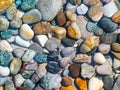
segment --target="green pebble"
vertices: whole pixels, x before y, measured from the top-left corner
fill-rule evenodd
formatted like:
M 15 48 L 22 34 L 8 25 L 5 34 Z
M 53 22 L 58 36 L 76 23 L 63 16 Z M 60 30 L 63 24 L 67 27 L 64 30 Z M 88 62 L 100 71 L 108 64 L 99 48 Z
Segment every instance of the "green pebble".
M 12 36 L 12 32 L 9 30 L 1 32 L 1 36 L 3 39 L 7 39 L 11 37 Z

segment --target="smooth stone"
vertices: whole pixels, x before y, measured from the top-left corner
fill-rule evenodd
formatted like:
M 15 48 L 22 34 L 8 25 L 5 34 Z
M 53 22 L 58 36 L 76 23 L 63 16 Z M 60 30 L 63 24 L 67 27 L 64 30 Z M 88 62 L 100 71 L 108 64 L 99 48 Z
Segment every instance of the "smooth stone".
M 45 45 L 45 48 L 49 50 L 49 51 L 53 51 L 60 46 L 60 40 L 58 40 L 58 39 L 53 37 L 53 38 L 48 39 Z
M 36 71 L 28 70 L 24 70 L 26 69 L 22 70 L 22 73 L 21 73 L 24 79 L 30 79 L 34 73 Z
M 61 27 L 53 27 L 52 30 L 53 34 L 54 32 L 55 37 L 61 40 L 65 38 L 66 36 L 66 34 L 67 30 L 65 28 Z
M 77 13 L 81 15 L 82 14 L 83 15 L 87 13 L 88 9 L 88 7 L 86 5 L 82 4 L 81 5 L 77 7 Z
M 107 61 L 106 60 L 103 54 L 98 52 L 99 53 L 95 53 L 93 58 L 95 63 L 99 64 L 103 64 Z
M 25 87 L 26 87 L 27 90 L 34 90 L 32 89 L 36 86 L 35 85 L 30 79 L 29 79 L 25 80 L 25 81 L 23 85 Z
M 20 90 L 26 90 L 26 88 L 22 86 L 21 86 L 16 89 Z
M 103 6 L 100 4 L 96 4 L 92 6 L 91 6 L 88 12 L 88 14 L 91 19 L 91 20 L 95 21 L 98 21 L 102 18 L 103 14 Z
M 74 90 L 74 87 L 71 85 L 66 87 L 64 86 L 62 86 L 61 85 L 60 90 Z
M 120 10 L 116 12 L 112 17 L 112 21 L 117 22 L 115 23 L 120 23 Z
M 48 38 L 46 35 L 36 35 L 35 38 L 38 43 L 43 47 L 44 47 L 46 42 L 47 42 Z
M 17 10 L 16 17 L 17 18 L 21 19 L 25 13 L 26 12 L 20 11 L 22 10 Z
M 111 75 L 112 73 L 112 67 L 108 61 L 105 62 L 105 63 L 99 66 L 97 66 L 96 71 L 98 74 L 103 75 Z
M 62 11 L 60 11 L 57 15 L 57 17 L 56 15 L 58 25 L 61 26 L 65 25 L 66 21 L 66 17 L 64 12 Z
M 39 83 L 35 88 L 34 90 L 45 90 L 41 87 L 40 87 Z
M 120 52 L 120 44 L 118 43 L 112 43 L 111 48 L 111 49 L 116 52 Z
M 68 11 L 66 11 L 65 14 L 68 20 L 73 21 L 71 22 L 76 21 L 77 18 L 75 17 L 77 17 L 75 13 Z
M 79 27 L 81 33 L 81 37 L 82 39 L 86 39 L 91 36 L 94 34 L 92 32 L 88 32 L 86 28 L 86 26 L 88 22 L 86 17 L 82 16 L 77 16 L 77 23 Z
M 16 90 L 16 89 L 12 80 L 10 79 L 8 79 L 5 84 L 5 90 Z
M 81 65 L 81 76 L 84 78 L 91 78 L 95 73 L 95 68 L 92 66 L 88 64 L 84 63 Z
M 5 16 L 0 16 L 0 20 L 1 22 L 0 27 L 0 31 L 4 31 L 8 29 L 9 25 L 9 22 Z
M 77 78 L 80 74 L 80 64 L 71 64 L 69 67 L 69 71 L 70 75 L 74 78 Z
M 66 5 L 66 11 L 69 11 L 75 13 L 78 6 L 77 4 L 75 5 L 72 4 L 68 2 Z
M 32 61 L 35 55 L 36 54 L 34 50 L 28 49 L 24 54 L 22 57 L 22 61 L 24 62 L 28 62 Z
M 91 90 L 100 90 L 103 86 L 104 85 L 103 81 L 97 78 L 97 77 L 94 77 L 90 78 L 90 79 L 88 83 L 88 89 Z
M 36 4 L 37 4 L 38 0 L 30 0 L 26 1 L 28 0 L 23 0 L 20 5 L 20 6 L 23 11 L 27 11 L 33 8 L 35 8 Z
M 78 24 L 76 22 L 72 22 L 71 25 L 69 25 L 67 29 L 68 29 L 68 33 L 69 37 L 73 38 L 74 39 L 80 39 L 81 38 L 81 34 Z
M 113 84 L 113 79 L 109 76 L 105 76 L 105 78 L 104 76 L 102 80 L 103 80 L 105 90 L 110 90 L 112 88 Z
M 56 74 L 60 72 L 61 70 L 60 66 L 58 65 L 59 64 L 53 61 L 51 61 L 51 63 L 50 61 L 46 67 L 47 71 L 53 74 Z
M 112 33 L 103 33 L 101 37 L 100 38 L 101 43 L 106 44 L 110 44 L 114 43 L 117 39 L 117 35 Z
M 116 52 L 112 51 L 111 52 L 115 58 L 116 57 L 118 59 L 120 59 L 120 52 Z
M 33 58 L 37 63 L 41 64 L 42 63 L 46 63 L 47 61 L 47 55 L 39 52 L 37 52 L 34 56 L 34 58 Z
M 108 18 L 102 18 L 100 21 L 101 28 L 105 31 L 105 32 L 110 33 L 114 31 L 118 28 L 118 24 L 116 23 L 115 23 Z
M 0 86 L 4 85 L 9 78 L 10 77 L 4 77 L 0 76 L 0 82 L 1 80 L 0 85 Z
M 9 30 L 5 31 L 4 31 L 0 33 L 1 34 L 1 38 L 5 39 L 9 39 L 12 35 L 12 32 Z
M 4 51 L 0 50 L 0 65 L 4 67 L 7 67 L 9 64 L 11 57 L 10 53 L 9 53 L 6 51 Z
M 31 9 L 31 10 L 25 13 L 22 18 L 23 22 L 27 24 L 31 24 L 41 21 L 42 17 L 40 11 L 37 9 Z
M 30 46 L 30 41 L 27 41 L 23 39 L 19 36 L 16 36 L 15 40 L 16 44 L 17 44 L 23 47 L 27 47 L 26 48 Z
M 120 60 L 115 58 L 114 57 L 113 64 L 113 68 L 116 73 L 120 73 L 120 69 L 119 71 L 120 65 Z
M 62 60 L 60 61 L 60 65 L 63 69 L 64 68 L 67 66 L 68 66 L 68 65 L 71 61 L 72 60 L 68 57 L 66 57 L 62 58 Z
M 13 74 L 17 74 L 20 69 L 21 65 L 22 65 L 22 61 L 18 58 L 13 58 L 10 64 L 10 73 Z
M 72 4 L 76 4 L 80 5 L 81 4 L 81 0 L 70 0 L 68 1 Z
M 80 49 L 81 54 L 82 53 L 86 53 L 90 52 L 93 48 L 98 46 L 100 41 L 99 39 L 101 39 L 97 36 L 93 36 L 89 37 L 81 44 Z
M 35 34 L 47 34 L 51 32 L 52 31 L 51 24 L 48 22 L 40 22 L 33 25 L 33 30 Z
M 102 2 L 106 4 L 112 1 L 113 0 L 101 0 Z
M 12 35 L 18 35 L 19 32 L 18 29 L 7 29 L 10 30 L 12 33 Z
M 37 4 L 37 9 L 39 9 L 40 10 L 42 15 L 42 19 L 45 21 L 50 21 L 54 19 L 57 14 L 60 10 L 62 6 L 62 0 L 56 1 L 58 0 L 44 0 L 46 1 L 39 0 Z M 49 3 L 48 4 L 48 2 L 49 2 Z
M 11 5 L 6 11 L 6 13 L 7 19 L 12 20 L 14 17 L 15 19 L 16 12 L 17 14 L 17 9 L 15 4 Z
M 4 90 L 4 87 L 2 86 L 0 86 L 0 90 Z
M 10 73 L 10 71 L 8 67 L 6 67 L 0 66 L 0 75 L 3 76 L 8 76 Z
M 20 28 L 22 24 L 22 20 L 19 18 L 16 17 L 14 18 L 10 21 L 10 26 L 13 28 Z
M 69 76 L 69 70 L 67 66 L 63 71 L 62 74 L 64 76 Z
M 107 17 L 111 18 L 118 10 L 117 6 L 116 6 L 114 1 L 109 2 L 108 4 L 104 5 L 103 10 L 104 15 Z
M 64 57 L 70 57 L 72 59 L 75 57 L 76 51 L 74 47 L 66 47 L 68 48 L 64 48 L 61 52 L 61 55 Z
M 87 81 L 81 78 L 76 78 L 75 82 L 79 89 L 82 90 L 88 90 Z
M 88 6 L 92 6 L 97 4 L 100 3 L 100 0 L 83 0 L 83 3 Z
M 78 63 L 91 63 L 91 56 L 89 56 L 86 54 L 77 54 L 73 61 L 73 62 Z
M 38 83 L 38 82 L 40 79 L 36 73 L 34 73 L 31 78 L 32 82 L 34 83 Z
M 29 49 L 33 50 L 37 52 L 42 52 L 42 48 L 38 43 L 34 43 L 30 45 Z
M 120 88 L 120 76 L 118 76 L 117 80 L 116 80 L 112 89 L 113 90 L 119 90 Z
M 4 50 L 10 52 L 14 51 L 13 50 L 13 49 L 9 43 L 5 40 L 1 40 L 3 41 L 0 41 L 0 50 Z
M 6 40 L 10 43 L 13 43 L 15 40 L 15 36 L 11 36 L 11 37 Z
M 14 54 L 17 58 L 21 58 L 23 55 L 25 51 L 24 49 L 20 48 L 16 48 L 16 50 L 15 48 L 13 52 Z
M 23 39 L 27 40 L 31 40 L 34 36 L 34 33 L 30 26 L 27 24 L 23 24 L 20 29 L 19 32 L 20 30 L 20 35 Z
M 61 76 L 58 74 L 54 74 L 48 73 L 47 75 L 41 78 L 40 83 L 39 83 L 41 87 L 42 87 L 46 90 L 50 90 L 59 88 L 61 85 L 60 83 L 62 80 Z
M 110 44 L 101 44 L 103 43 L 99 44 L 98 49 L 102 54 L 106 54 L 109 53 L 110 49 L 111 49 Z
M 77 40 L 75 40 L 67 37 L 62 40 L 63 45 L 73 47 L 71 46 L 75 46 L 74 45 L 76 41 Z
M 94 32 L 94 34 L 98 36 L 101 36 L 103 34 L 103 30 L 101 29 Z
M 61 82 L 63 86 L 67 87 L 68 86 L 72 85 L 72 81 L 70 77 L 64 76 L 66 77 L 62 77 L 62 82 Z
M 15 75 L 14 79 L 14 83 L 16 87 L 20 87 L 24 82 L 26 79 L 25 80 L 21 74 L 16 74 L 18 75 Z

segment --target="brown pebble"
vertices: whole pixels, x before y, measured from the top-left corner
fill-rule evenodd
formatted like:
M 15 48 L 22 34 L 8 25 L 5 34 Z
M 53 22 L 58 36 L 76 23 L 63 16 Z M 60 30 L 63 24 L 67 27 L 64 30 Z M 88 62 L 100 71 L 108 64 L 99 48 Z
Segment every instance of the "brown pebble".
M 26 90 L 28 89 L 22 86 L 17 88 L 19 89 L 17 90 Z
M 62 85 L 68 87 L 66 86 L 72 85 L 72 80 L 68 77 L 66 76 L 62 78 Z

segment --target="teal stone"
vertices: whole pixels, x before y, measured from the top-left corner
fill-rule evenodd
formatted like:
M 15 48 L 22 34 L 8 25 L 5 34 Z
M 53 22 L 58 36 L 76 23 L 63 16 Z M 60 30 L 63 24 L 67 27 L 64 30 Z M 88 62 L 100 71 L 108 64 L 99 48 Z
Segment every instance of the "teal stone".
M 11 37 L 12 35 L 12 31 L 8 30 L 4 31 L 0 33 L 2 38 L 5 39 L 7 39 Z
M 19 1 L 17 0 L 18 2 L 17 3 L 18 5 L 21 4 L 21 9 L 25 11 L 29 10 L 33 8 L 35 8 L 35 6 L 39 0 L 22 0 L 22 4 L 20 0 Z
M 0 50 L 0 65 L 4 67 L 8 66 L 10 58 L 10 54 L 6 51 L 4 51 Z
M 15 0 L 16 7 L 18 7 L 22 4 L 22 0 Z
M 26 71 L 22 73 L 23 78 L 27 79 L 31 78 L 34 73 L 34 71 L 29 71 L 31 70 L 27 71 Z
M 39 63 L 41 64 L 42 63 L 46 63 L 47 61 L 47 55 L 43 54 L 44 53 L 37 52 L 34 57 L 34 60 Z
M 28 89 L 26 90 L 34 90 L 32 89 L 36 86 L 35 85 L 30 79 L 27 79 L 24 83 L 24 85 L 22 85 Z

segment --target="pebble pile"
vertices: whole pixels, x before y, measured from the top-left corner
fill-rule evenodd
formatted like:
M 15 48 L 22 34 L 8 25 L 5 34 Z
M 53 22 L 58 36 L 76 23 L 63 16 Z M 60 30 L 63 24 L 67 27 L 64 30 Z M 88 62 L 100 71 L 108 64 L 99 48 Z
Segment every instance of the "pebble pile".
M 0 0 L 0 90 L 120 90 L 120 0 Z

